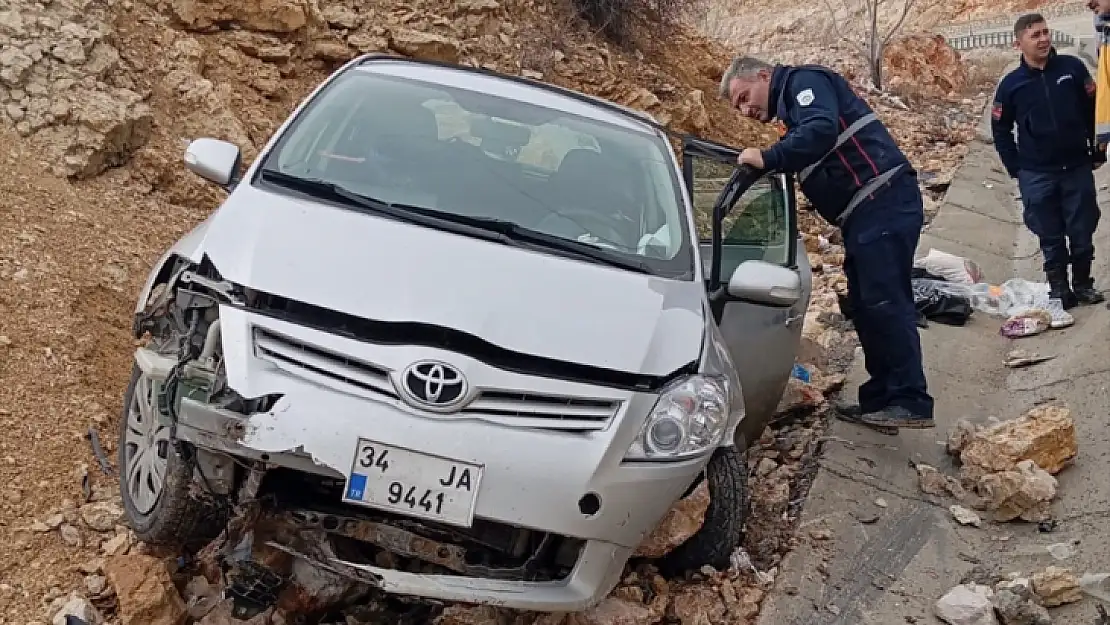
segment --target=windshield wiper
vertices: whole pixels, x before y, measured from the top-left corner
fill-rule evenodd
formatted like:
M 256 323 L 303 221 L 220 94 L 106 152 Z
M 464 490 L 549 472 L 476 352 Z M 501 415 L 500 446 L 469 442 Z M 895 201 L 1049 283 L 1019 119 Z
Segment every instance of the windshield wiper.
M 263 178 L 287 187 L 335 200 L 407 222 L 476 237 L 509 245 L 529 244 L 534 247 L 540 247 L 619 268 L 655 276 L 654 271 L 644 263 L 622 258 L 592 245 L 547 234 L 526 228 L 509 221 L 492 218 L 466 216 L 423 207 L 386 202 L 375 198 L 357 193 L 339 184 L 318 179 L 305 178 L 270 169 L 262 169 L 261 174 Z
M 468 216 L 434 210 L 422 207 L 406 206 L 406 209 L 431 217 L 445 220 L 501 234 L 513 240 L 559 251 L 623 269 L 654 275 L 654 271 L 644 263 L 620 257 L 596 246 L 585 243 L 548 234 L 527 228 L 506 220 L 493 218 Z

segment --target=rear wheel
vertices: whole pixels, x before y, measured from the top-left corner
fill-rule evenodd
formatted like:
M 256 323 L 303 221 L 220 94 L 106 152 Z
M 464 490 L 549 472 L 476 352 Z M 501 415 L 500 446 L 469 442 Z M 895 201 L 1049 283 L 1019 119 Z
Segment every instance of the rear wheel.
M 215 537 L 222 526 L 223 508 L 201 494 L 204 490 L 193 487 L 193 463 L 183 456 L 170 439 L 170 428 L 158 422 L 156 384 L 134 363 L 130 382 L 125 394 L 118 446 L 120 492 L 127 521 L 140 540 L 153 544 L 184 546 L 200 545 Z
M 695 534 L 662 558 L 660 568 L 669 575 L 676 575 L 708 565 L 718 569 L 729 567 L 731 555 L 742 545 L 745 523 L 750 511 L 750 498 L 747 485 L 748 479 L 746 452 L 734 447 L 716 449 L 706 468 L 704 478 L 707 482 L 710 500 L 702 527 Z

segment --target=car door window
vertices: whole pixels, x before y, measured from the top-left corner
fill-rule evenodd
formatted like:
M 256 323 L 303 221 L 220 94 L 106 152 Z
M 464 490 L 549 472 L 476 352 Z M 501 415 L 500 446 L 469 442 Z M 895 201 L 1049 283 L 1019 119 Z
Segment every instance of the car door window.
M 729 276 L 745 260 L 760 260 L 785 266 L 792 266 L 790 235 L 791 230 L 790 213 L 785 177 L 781 175 L 769 175 L 761 178 L 740 196 L 722 222 L 721 276 Z M 714 204 L 724 189 L 735 168 L 732 164 L 696 157 L 692 159 L 692 197 L 699 240 L 706 276 L 712 264 L 712 248 L 711 241 Z

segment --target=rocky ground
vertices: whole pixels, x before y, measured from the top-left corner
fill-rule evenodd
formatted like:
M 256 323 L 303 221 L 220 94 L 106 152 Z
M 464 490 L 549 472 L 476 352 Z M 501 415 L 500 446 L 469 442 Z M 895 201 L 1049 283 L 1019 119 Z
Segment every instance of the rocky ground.
M 90 429 L 113 461 L 119 408 L 130 365 L 129 319 L 136 292 L 152 263 L 171 242 L 206 216 L 221 196 L 183 168 L 180 158 L 185 143 L 201 135 L 223 138 L 239 144 L 249 159 L 298 100 L 338 64 L 360 52 L 385 51 L 461 62 L 535 76 L 645 109 L 674 127 L 738 145 L 766 145 L 774 130 L 740 119 L 715 99 L 715 85 L 728 56 L 725 48 L 682 29 L 663 39 L 639 38 L 634 53 L 602 42 L 557 3 L 514 0 L 423 1 L 412 3 L 288 0 L 5 0 L 0 6 L 0 265 L 0 537 L 0 624 L 62 623 L 65 613 L 78 613 L 92 621 L 177 625 L 188 619 L 219 625 L 230 617 L 176 554 L 159 553 L 135 542 L 121 522 L 114 476 L 103 473 L 90 448 Z M 817 274 L 813 307 L 806 319 L 804 363 L 813 376 L 810 384 L 793 381 L 779 419 L 757 444 L 750 458 L 754 507 L 747 543 L 729 571 L 707 570 L 683 580 L 665 580 L 648 565 L 634 566 L 613 596 L 591 612 L 569 617 L 536 617 L 465 607 L 434 608 L 374 604 L 344 615 L 348 623 L 390 622 L 491 623 L 746 623 L 753 617 L 793 536 L 794 520 L 822 445 L 824 395 L 842 383 L 838 373 L 854 346 L 851 331 L 837 313 L 836 293 L 844 284 L 835 232 L 805 214 L 802 225 Z M 896 42 L 889 56 L 891 91 L 881 92 L 866 87 L 857 57 L 837 47 L 795 51 L 789 61 L 820 59 L 849 73 L 902 143 L 921 173 L 932 209 L 972 133 L 987 88 L 941 40 L 920 36 Z M 699 523 L 697 495 L 666 523 L 660 534 L 688 532 Z M 267 617 L 296 623 L 296 613 Z

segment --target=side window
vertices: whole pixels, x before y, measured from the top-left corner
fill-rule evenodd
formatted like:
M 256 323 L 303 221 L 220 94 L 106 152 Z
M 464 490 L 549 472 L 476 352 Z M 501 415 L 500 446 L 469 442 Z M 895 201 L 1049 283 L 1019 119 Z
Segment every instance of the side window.
M 789 257 L 790 243 L 790 207 L 787 202 L 783 176 L 764 176 L 742 194 L 722 223 L 722 260 L 721 275 L 726 281 L 738 265 L 747 260 L 760 260 L 786 266 L 792 263 Z M 693 180 L 692 195 L 695 219 L 704 266 L 707 274 L 712 262 L 711 232 L 713 207 L 735 169 L 731 164 L 695 157 L 692 162 Z

